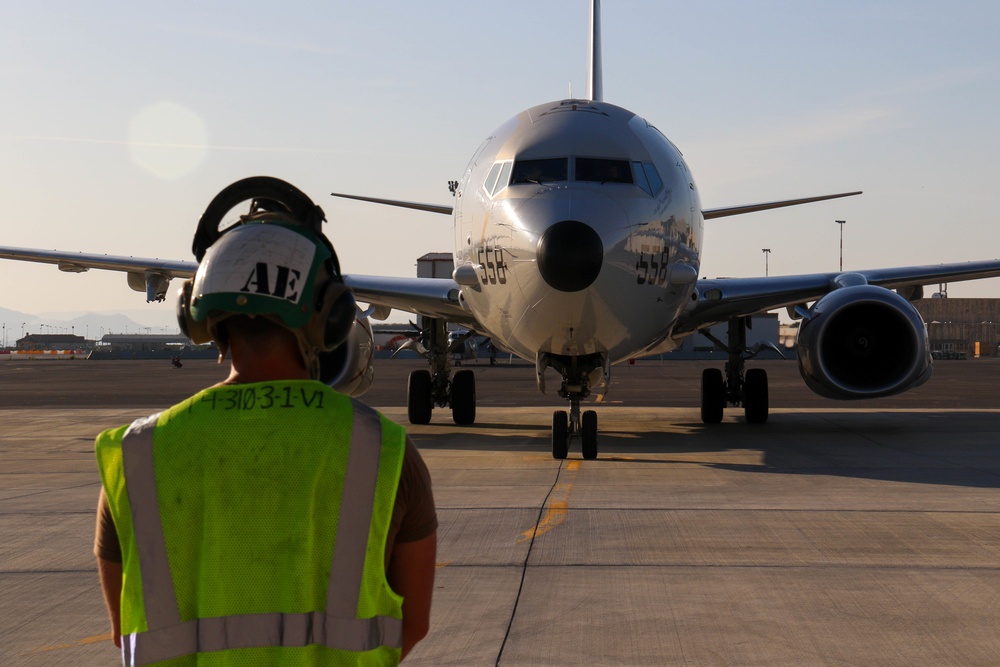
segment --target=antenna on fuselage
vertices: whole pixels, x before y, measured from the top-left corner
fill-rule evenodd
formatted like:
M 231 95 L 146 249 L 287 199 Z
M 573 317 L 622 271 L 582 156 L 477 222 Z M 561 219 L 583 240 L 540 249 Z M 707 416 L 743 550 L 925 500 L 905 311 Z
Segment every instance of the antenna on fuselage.
M 588 69 L 588 99 L 592 101 L 603 101 L 603 93 L 600 26 L 600 0 L 591 0 L 591 14 Z

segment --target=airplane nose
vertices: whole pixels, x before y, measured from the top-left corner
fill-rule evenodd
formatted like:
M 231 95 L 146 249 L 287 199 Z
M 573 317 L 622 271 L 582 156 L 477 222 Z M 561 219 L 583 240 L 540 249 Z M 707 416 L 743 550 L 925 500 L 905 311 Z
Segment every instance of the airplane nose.
M 601 271 L 604 250 L 601 238 L 591 227 L 581 222 L 572 220 L 564 220 L 553 225 L 546 230 L 539 239 L 536 254 L 538 268 L 542 277 L 549 286 L 563 292 L 575 292 L 585 289 L 595 281 Z

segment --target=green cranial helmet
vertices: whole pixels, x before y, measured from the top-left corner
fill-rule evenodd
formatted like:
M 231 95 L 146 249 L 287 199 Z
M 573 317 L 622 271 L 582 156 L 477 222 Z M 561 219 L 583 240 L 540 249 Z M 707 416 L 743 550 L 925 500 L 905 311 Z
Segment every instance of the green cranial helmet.
M 193 281 L 190 308 L 191 319 L 198 322 L 234 315 L 267 315 L 293 330 L 305 327 L 315 313 L 317 278 L 333 256 L 326 246 L 300 226 L 275 221 L 243 224 L 228 231 L 206 250 Z

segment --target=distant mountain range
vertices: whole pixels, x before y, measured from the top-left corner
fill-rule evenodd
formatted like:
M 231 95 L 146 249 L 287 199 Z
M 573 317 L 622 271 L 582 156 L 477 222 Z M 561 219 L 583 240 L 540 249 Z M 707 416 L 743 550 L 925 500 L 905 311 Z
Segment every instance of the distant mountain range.
M 22 335 L 35 334 L 76 334 L 92 340 L 98 340 L 105 334 L 179 333 L 175 317 L 172 308 L 162 308 L 158 310 L 126 311 L 121 313 L 65 312 L 53 312 L 37 314 L 29 314 L 0 307 L 0 331 L 3 337 L 3 345 L 13 345 Z

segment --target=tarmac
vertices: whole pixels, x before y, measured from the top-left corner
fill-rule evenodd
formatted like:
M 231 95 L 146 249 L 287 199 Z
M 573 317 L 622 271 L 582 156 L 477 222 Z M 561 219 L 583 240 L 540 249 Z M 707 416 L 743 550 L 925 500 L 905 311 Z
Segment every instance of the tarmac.
M 698 377 L 705 362 L 643 362 L 615 369 L 616 383 L 599 405 L 600 458 L 585 462 L 576 447 L 565 462 L 550 458 L 551 410 L 563 407 L 559 398 L 537 393 L 531 366 L 474 364 L 480 405 L 475 426 L 459 427 L 441 410 L 427 427 L 407 427 L 431 470 L 440 521 L 438 565 L 430 633 L 404 665 L 999 665 L 1000 656 L 1000 399 L 996 391 L 1000 359 L 937 362 L 930 382 L 901 397 L 843 404 L 813 396 L 803 387 L 794 362 L 762 362 L 771 379 L 771 417 L 765 425 L 747 425 L 738 410 L 727 410 L 723 424 L 705 427 L 698 416 Z M 225 376 L 224 368 L 197 360 L 175 370 L 166 362 L 42 361 L 0 363 L 0 665 L 113 665 L 121 663 L 110 637 L 91 550 L 98 483 L 92 438 L 101 430 L 162 408 Z M 405 424 L 405 376 L 417 362 L 381 361 L 367 402 Z

